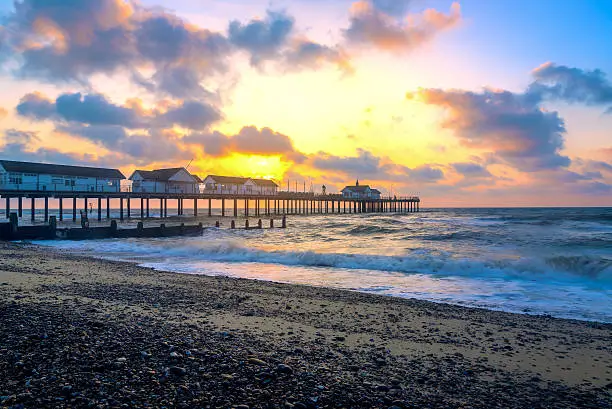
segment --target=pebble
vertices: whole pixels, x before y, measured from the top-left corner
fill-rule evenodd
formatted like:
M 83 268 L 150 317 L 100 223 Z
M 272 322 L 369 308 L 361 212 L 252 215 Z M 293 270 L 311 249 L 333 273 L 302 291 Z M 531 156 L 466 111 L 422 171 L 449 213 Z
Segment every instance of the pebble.
M 187 372 L 185 368 L 174 366 L 173 366 L 169 368 L 169 373 L 176 376 L 182 376 L 186 375 L 186 371 Z
M 248 358 L 248 362 L 252 364 L 260 365 L 262 366 L 266 366 L 267 364 L 266 362 L 257 358 Z
M 279 364 L 277 367 L 277 371 L 278 373 L 290 375 L 293 374 L 293 370 L 290 366 L 283 364 Z

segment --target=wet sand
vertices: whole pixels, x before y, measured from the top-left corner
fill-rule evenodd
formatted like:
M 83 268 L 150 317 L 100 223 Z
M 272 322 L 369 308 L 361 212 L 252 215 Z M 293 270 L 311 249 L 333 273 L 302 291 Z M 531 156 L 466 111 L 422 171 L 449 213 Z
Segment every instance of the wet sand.
M 612 408 L 612 325 L 497 312 L 314 287 L 216 277 L 194 276 L 160 272 L 126 263 L 105 261 L 63 254 L 50 249 L 0 242 L 0 407 L 117 407 L 296 408 Z

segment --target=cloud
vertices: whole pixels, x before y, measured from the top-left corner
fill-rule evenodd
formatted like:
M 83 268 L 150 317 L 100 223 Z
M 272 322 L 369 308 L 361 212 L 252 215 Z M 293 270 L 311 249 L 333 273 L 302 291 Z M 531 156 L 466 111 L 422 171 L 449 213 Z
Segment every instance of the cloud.
M 208 104 L 197 101 L 187 101 L 176 107 L 170 109 L 165 113 L 159 116 L 159 122 L 165 127 L 171 127 L 172 125 L 176 125 L 190 129 L 204 129 L 220 120 L 222 116 L 214 107 Z
M 435 168 L 430 165 L 422 165 L 408 171 L 409 180 L 414 182 L 429 183 L 434 183 L 439 181 L 444 178 L 444 174 L 442 170 L 438 168 Z
M 451 167 L 458 173 L 467 178 L 485 178 L 492 177 L 492 174 L 483 166 L 476 163 L 464 162 L 462 163 L 457 163 L 451 164 Z
M 8 111 L 5 109 L 1 107 L 0 108 L 0 119 L 1 119 L 5 118 L 8 114 Z
M 186 128 L 199 130 L 207 128 L 221 119 L 222 115 L 214 106 L 201 101 L 186 101 L 169 107 L 164 111 L 157 107 L 149 112 L 145 111 L 138 100 L 133 100 L 130 105 L 123 106 L 112 103 L 102 94 L 83 94 L 79 93 L 67 94 L 62 94 L 53 101 L 42 94 L 36 92 L 25 95 L 17 106 L 16 110 L 19 115 L 38 121 L 51 120 L 57 123 L 75 123 L 89 125 L 116 126 L 132 129 L 161 128 L 170 128 L 176 125 Z
M 332 170 L 341 171 L 350 174 L 360 174 L 364 175 L 371 174 L 375 174 L 380 171 L 381 159 L 369 152 L 358 148 L 358 156 L 354 157 L 340 157 L 322 152 L 320 153 L 312 159 L 312 166 L 322 170 Z
M 211 133 L 198 133 L 190 135 L 182 139 L 187 144 L 203 146 L 204 151 L 211 156 L 226 156 L 232 153 L 237 153 L 261 155 L 281 155 L 290 160 L 299 161 L 302 154 L 296 151 L 291 140 L 288 136 L 266 127 L 259 129 L 253 126 L 244 126 L 237 134 L 229 135 L 216 131 Z
M 286 65 L 290 70 L 312 69 L 314 70 L 319 69 L 328 64 L 336 65 L 340 70 L 347 74 L 354 74 L 354 69 L 351 63 L 350 56 L 342 49 L 337 47 L 333 48 L 310 41 L 306 40 L 299 40 L 294 43 L 291 48 L 283 53 Z
M 560 153 L 564 146 L 565 123 L 556 112 L 545 111 L 539 106 L 540 100 L 529 94 L 519 94 L 508 91 L 486 89 L 481 92 L 476 92 L 457 90 L 422 89 L 417 92 L 407 94 L 408 100 L 417 98 L 427 104 L 434 105 L 444 108 L 448 114 L 441 126 L 452 129 L 460 140 L 461 144 L 470 148 L 492 151 L 507 163 L 523 171 L 529 172 L 569 166 L 571 160 Z
M 20 101 L 16 108 L 17 113 L 21 116 L 37 120 L 44 120 L 53 118 L 56 114 L 55 103 L 44 95 L 38 92 L 34 92 L 25 95 Z
M 35 142 L 41 142 L 37 132 L 17 130 L 18 129 L 8 129 L 4 131 L 4 144 L 20 144 L 29 145 Z
M 323 152 L 308 156 L 307 164 L 319 170 L 340 172 L 344 173 L 353 178 L 366 178 L 369 180 L 381 180 L 401 182 L 409 182 L 434 183 L 444 178 L 444 172 L 435 166 L 425 164 L 412 169 L 402 165 L 394 163 L 387 158 L 382 158 L 375 155 L 368 151 L 361 149 L 357 149 L 357 156 L 338 156 Z
M 53 83 L 72 82 L 88 85 L 90 76 L 97 74 L 113 74 L 120 71 L 130 73 L 141 80 L 136 82 L 180 98 L 191 97 L 197 92 L 205 93 L 199 82 L 215 73 L 223 73 L 226 69 L 226 58 L 233 51 L 225 36 L 187 23 L 176 16 L 157 9 L 148 9 L 131 0 L 70 0 L 65 2 L 36 0 L 24 0 L 15 4 L 15 11 L 7 17 L 4 31 L 5 43 L 1 51 L 3 59 L 12 59 L 19 65 L 15 73 L 18 77 L 35 78 Z M 141 76 L 138 70 L 153 71 L 153 75 L 148 79 Z M 185 81 L 193 85 L 186 95 Z M 188 80 L 180 81 L 177 75 L 184 75 Z
M 261 20 L 252 20 L 246 24 L 244 24 L 236 20 L 230 22 L 228 30 L 228 37 L 230 42 L 237 47 L 250 53 L 251 59 L 251 64 L 258 67 L 263 61 L 276 58 L 281 50 L 287 43 L 294 28 L 295 22 L 294 18 L 283 12 L 277 12 L 268 10 L 265 19 Z
M 148 134 L 142 133 L 127 133 L 123 127 L 112 125 L 94 125 L 69 124 L 58 126 L 55 131 L 84 138 L 99 145 L 116 154 L 146 161 L 167 161 L 192 158 L 192 153 L 185 149 L 181 143 L 179 138 L 172 132 L 164 131 L 152 131 Z
M 349 43 L 357 45 L 371 45 L 384 50 L 395 51 L 401 51 L 412 50 L 433 39 L 439 33 L 455 26 L 461 21 L 461 10 L 458 3 L 453 3 L 449 14 L 445 14 L 433 9 L 427 9 L 421 14 L 409 14 L 404 21 L 397 18 L 407 11 L 409 1 L 401 1 L 393 5 L 392 1 L 376 1 L 360 0 L 352 4 L 349 28 L 344 31 L 345 38 Z
M 606 107 L 608 113 L 612 113 L 612 83 L 607 78 L 604 72 L 598 69 L 590 71 L 577 68 L 573 68 L 548 62 L 536 68 L 532 73 L 535 80 L 530 86 L 528 92 L 540 95 L 544 98 L 552 100 L 559 100 L 571 103 L 579 103 L 592 106 L 602 106 Z
M 54 163 L 73 165 L 90 165 L 96 163 L 101 166 L 120 166 L 128 163 L 119 155 L 112 154 L 101 156 L 84 153 L 68 153 L 45 147 L 33 148 L 32 144 L 36 142 L 41 142 L 37 132 L 26 131 L 14 129 L 9 129 L 4 131 L 3 144 L 0 144 L 0 151 L 3 157 L 13 160 Z
M 353 72 L 349 55 L 339 47 L 330 47 L 299 36 L 296 31 L 294 18 L 283 11 L 274 11 L 268 10 L 264 19 L 254 19 L 245 24 L 235 20 L 230 22 L 228 30 L 228 39 L 236 48 L 249 52 L 251 65 L 261 68 L 266 61 L 275 61 L 288 70 L 293 71 L 307 69 L 319 69 L 328 64 L 336 65 L 341 71 L 349 74 Z
M 408 13 L 409 7 L 415 0 L 371 0 L 371 4 L 373 8 L 377 10 L 390 16 L 403 17 Z

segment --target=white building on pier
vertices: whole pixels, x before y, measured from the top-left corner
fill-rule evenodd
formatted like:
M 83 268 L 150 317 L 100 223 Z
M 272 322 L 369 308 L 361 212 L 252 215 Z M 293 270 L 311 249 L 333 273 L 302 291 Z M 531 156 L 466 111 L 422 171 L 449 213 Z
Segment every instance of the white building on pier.
M 200 185 L 202 182 L 200 178 L 190 173 L 184 168 L 170 168 L 168 169 L 146 170 L 135 170 L 129 179 L 132 181 L 132 192 L 143 193 L 180 193 L 191 194 L 200 193 Z
M 227 176 L 209 175 L 204 180 L 204 194 L 231 194 L 254 195 L 276 195 L 278 190 L 278 186 L 274 181 L 265 179 L 259 179 Z
M 357 179 L 355 186 L 347 186 L 341 191 L 344 198 L 355 199 L 366 199 L 379 200 L 381 197 L 381 193 L 379 190 L 371 188 L 369 185 L 360 185 Z
M 115 169 L 51 164 L 5 160 L 0 160 L 0 190 L 35 191 L 66 192 L 121 192 L 120 182 L 126 178 L 119 170 Z

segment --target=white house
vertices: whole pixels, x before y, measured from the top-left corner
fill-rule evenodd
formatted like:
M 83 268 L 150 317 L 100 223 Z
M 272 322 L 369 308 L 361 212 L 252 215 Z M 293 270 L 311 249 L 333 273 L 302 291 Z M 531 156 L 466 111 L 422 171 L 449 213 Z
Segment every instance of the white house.
M 204 193 L 211 194 L 233 194 L 256 195 L 277 195 L 278 186 L 275 182 L 271 180 L 236 177 L 213 175 L 209 175 L 204 180 Z
M 146 170 L 135 170 L 129 179 L 132 181 L 132 191 L 140 193 L 184 193 L 191 194 L 200 192 L 199 186 L 202 182 L 200 178 L 191 174 L 184 168 L 170 168 L 168 169 Z
M 115 169 L 62 165 L 4 160 L 0 160 L 0 190 L 45 191 L 57 191 L 64 192 L 68 191 L 89 192 L 120 192 L 120 182 L 126 178 L 119 170 Z
M 368 199 L 377 200 L 381 198 L 381 193 L 379 190 L 370 188 L 370 186 L 366 185 L 360 185 L 357 179 L 355 186 L 346 186 L 342 191 L 342 196 L 346 198 L 357 199 Z

